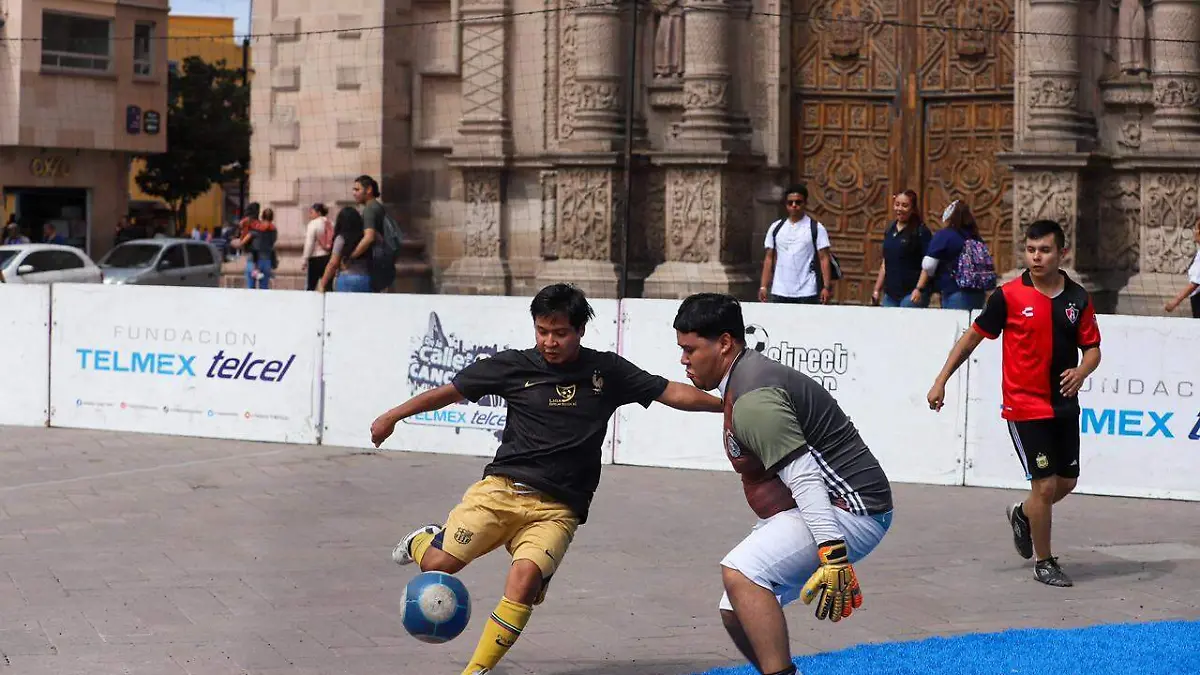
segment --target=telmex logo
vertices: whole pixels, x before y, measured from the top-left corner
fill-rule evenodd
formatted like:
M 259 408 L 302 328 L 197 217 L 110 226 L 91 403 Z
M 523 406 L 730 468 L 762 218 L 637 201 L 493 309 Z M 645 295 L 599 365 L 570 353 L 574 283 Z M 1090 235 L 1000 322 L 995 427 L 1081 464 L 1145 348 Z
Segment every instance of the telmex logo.
M 134 373 L 163 376 L 197 377 L 196 364 L 197 355 L 180 354 L 169 352 L 151 352 L 80 348 L 74 351 L 80 356 L 80 369 L 103 372 Z M 201 370 L 202 376 L 211 379 L 239 380 L 273 382 L 283 381 L 296 357 L 294 353 L 285 360 L 273 360 L 257 357 L 252 350 L 243 356 L 228 356 L 221 349 L 210 361 L 202 361 L 198 366 L 202 369 L 208 364 L 207 370 Z
M 1084 407 L 1081 412 L 1081 432 L 1085 434 L 1122 436 L 1175 438 L 1172 422 L 1175 412 L 1169 412 L 1131 409 L 1095 409 Z M 1190 440 L 1200 440 L 1200 419 L 1197 420 L 1186 437 Z

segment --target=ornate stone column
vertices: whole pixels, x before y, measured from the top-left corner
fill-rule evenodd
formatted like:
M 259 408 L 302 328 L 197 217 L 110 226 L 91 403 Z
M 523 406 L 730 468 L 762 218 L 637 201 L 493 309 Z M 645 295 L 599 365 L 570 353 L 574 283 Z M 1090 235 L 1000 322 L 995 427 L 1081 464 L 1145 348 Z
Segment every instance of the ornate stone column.
M 1020 127 L 1017 131 L 1013 153 L 997 153 L 997 159 L 1013 169 L 1013 250 L 995 255 L 1011 255 L 1015 265 L 1008 278 L 1018 275 L 1025 269 L 1022 231 L 1031 222 L 1044 218 L 1057 221 L 1064 229 L 1069 247 L 1063 263 L 1073 277 L 1078 275 L 1074 268 L 1084 175 L 1092 161 L 1090 152 L 1095 146 L 1096 126 L 1093 118 L 1080 112 L 1080 43 L 1082 3 L 1078 0 L 1018 0 L 1016 29 L 1022 33 L 1016 40 L 1017 54 L 1016 118 Z
M 736 110 L 736 77 L 749 75 L 753 61 L 734 52 L 735 32 L 748 33 L 751 29 L 748 0 L 685 0 L 684 109 L 679 134 L 651 161 L 665 173 L 665 258 L 644 281 L 645 297 L 680 298 L 694 292 L 717 289 L 747 300 L 754 297 L 757 286 L 750 267 L 755 208 L 754 199 L 761 186 L 761 170 L 766 157 L 751 154 L 749 130 L 734 122 L 744 111 Z
M 579 4 L 567 3 L 567 11 L 572 12 L 575 25 L 574 42 L 576 103 L 574 133 L 566 147 L 579 151 L 617 151 L 622 148 L 624 131 L 625 75 L 623 71 L 626 49 L 623 39 L 623 11 L 618 0 L 572 0 Z
M 621 0 L 565 0 L 565 21 L 574 27 L 562 36 L 561 63 L 570 64 L 573 73 L 560 92 L 560 107 L 566 109 L 572 120 L 569 136 L 559 142 L 561 153 L 555 160 L 554 183 L 555 203 L 552 230 L 544 236 L 544 261 L 534 280 L 539 285 L 568 281 L 577 285 L 592 297 L 616 297 L 620 272 L 617 251 L 620 220 L 625 210 L 621 166 L 625 142 L 626 60 L 632 24 L 632 4 Z M 635 118 L 635 140 L 643 132 Z M 649 10 L 649 2 L 642 2 L 643 10 Z
M 744 146 L 745 139 L 736 138 L 730 114 L 730 106 L 733 95 L 732 76 L 737 61 L 732 53 L 732 12 L 746 4 L 741 0 L 685 0 L 683 9 L 685 26 L 683 87 L 684 93 L 684 110 L 676 147 L 682 150 L 720 150 L 733 149 L 731 142 L 738 141 Z M 750 29 L 748 24 L 741 29 Z
M 1196 42 L 1200 37 L 1200 3 L 1193 0 L 1150 0 L 1149 21 L 1154 39 L 1151 43 L 1153 96 L 1155 110 L 1151 148 L 1158 153 L 1180 155 L 1192 155 L 1200 149 L 1200 45 Z
M 507 84 L 505 55 L 509 20 L 509 0 L 464 0 L 460 6 L 460 17 L 463 22 L 462 41 L 461 86 L 462 115 L 448 164 L 461 171 L 461 196 L 456 201 L 461 204 L 459 254 L 444 273 L 441 288 L 444 293 L 505 295 L 509 286 L 508 269 L 502 253 L 505 213 L 503 199 L 507 159 L 511 152 L 511 127 L 505 107 L 505 92 Z
M 1018 40 L 1028 77 L 1024 85 L 1025 101 L 1017 101 L 1027 106 L 1027 133 L 1024 139 L 1033 151 L 1051 153 L 1080 151 L 1080 142 L 1087 139 L 1092 128 L 1079 112 L 1080 66 L 1080 0 L 1030 0 L 1025 18 L 1026 29 L 1032 33 Z

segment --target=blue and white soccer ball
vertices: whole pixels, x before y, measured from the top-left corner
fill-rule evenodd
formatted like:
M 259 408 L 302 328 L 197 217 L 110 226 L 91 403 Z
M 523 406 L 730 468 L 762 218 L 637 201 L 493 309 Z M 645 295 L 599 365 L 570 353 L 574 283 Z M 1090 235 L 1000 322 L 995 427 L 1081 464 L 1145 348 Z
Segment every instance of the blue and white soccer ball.
M 406 586 L 401 601 L 401 613 L 403 626 L 413 637 L 424 642 L 437 644 L 452 640 L 462 633 L 468 624 L 471 612 L 469 594 L 464 584 L 455 576 L 441 572 L 422 572 L 414 577 Z

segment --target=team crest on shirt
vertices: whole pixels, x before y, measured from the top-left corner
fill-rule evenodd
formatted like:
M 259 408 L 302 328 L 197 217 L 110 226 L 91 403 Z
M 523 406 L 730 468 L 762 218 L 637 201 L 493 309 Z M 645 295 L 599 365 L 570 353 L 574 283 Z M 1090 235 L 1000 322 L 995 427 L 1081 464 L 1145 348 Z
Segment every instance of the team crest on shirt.
M 1071 324 L 1075 324 L 1079 317 L 1080 312 L 1079 311 L 1074 303 L 1069 303 L 1065 311 L 1066 317 Z
M 599 370 L 595 370 L 592 379 L 593 392 L 598 395 L 603 394 L 603 390 L 604 380 Z
M 725 443 L 728 455 L 735 459 L 741 457 L 742 453 L 740 446 L 738 443 L 731 430 L 726 430 L 725 435 Z

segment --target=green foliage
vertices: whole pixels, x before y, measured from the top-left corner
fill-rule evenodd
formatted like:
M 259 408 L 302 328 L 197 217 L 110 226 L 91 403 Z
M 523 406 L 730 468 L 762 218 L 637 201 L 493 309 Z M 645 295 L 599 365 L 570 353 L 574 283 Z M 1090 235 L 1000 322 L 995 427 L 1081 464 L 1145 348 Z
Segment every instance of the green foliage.
M 248 169 L 251 126 L 248 117 L 250 90 L 239 69 L 227 68 L 224 60 L 210 64 L 195 56 L 184 59 L 169 75 L 166 121 L 167 152 L 145 156 L 145 167 L 135 179 L 142 192 L 163 199 L 177 215 L 186 219 L 186 205 L 208 192 L 214 184 L 240 180 Z

